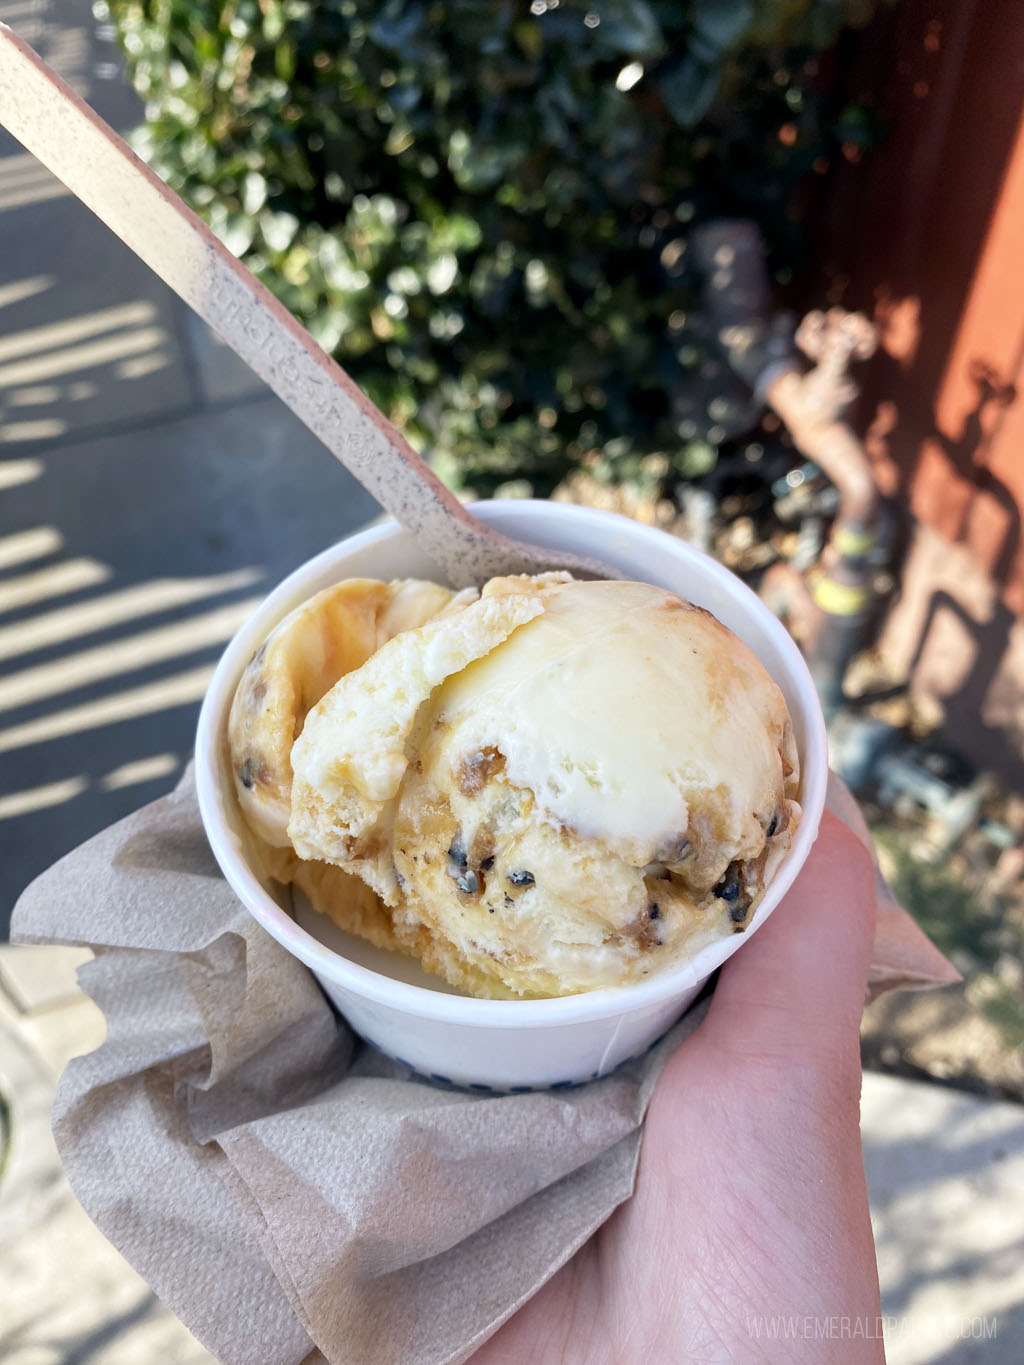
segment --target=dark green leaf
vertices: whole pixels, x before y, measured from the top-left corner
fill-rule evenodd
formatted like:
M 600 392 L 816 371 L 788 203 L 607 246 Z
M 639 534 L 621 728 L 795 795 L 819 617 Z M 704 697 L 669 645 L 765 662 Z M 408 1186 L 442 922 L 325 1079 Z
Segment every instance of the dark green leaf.
M 698 474 L 716 457 L 695 420 L 713 394 L 701 373 L 709 356 L 683 242 L 691 227 L 722 212 L 752 217 L 768 243 L 772 277 L 780 280 L 806 257 L 805 180 L 840 141 L 869 149 L 883 136 L 878 116 L 867 102 L 843 106 L 819 78 L 803 76 L 809 53 L 835 39 L 842 14 L 864 11 L 864 0 L 565 0 L 536 14 L 524 0 L 233 0 L 110 0 L 149 122 L 134 143 L 350 371 L 413 440 L 430 446 L 451 476 L 484 492 L 515 479 L 548 493 L 580 459 L 600 479 L 649 479 L 648 455 L 675 472 Z M 780 141 L 779 128 L 794 121 L 799 137 Z
M 695 126 L 710 106 L 717 93 L 720 82 L 720 74 L 717 68 L 708 66 L 687 56 L 673 68 L 662 73 L 656 83 L 671 117 L 684 128 L 691 128 Z
M 697 0 L 694 16 L 694 29 L 717 49 L 725 51 L 741 38 L 753 18 L 754 9 L 751 0 Z

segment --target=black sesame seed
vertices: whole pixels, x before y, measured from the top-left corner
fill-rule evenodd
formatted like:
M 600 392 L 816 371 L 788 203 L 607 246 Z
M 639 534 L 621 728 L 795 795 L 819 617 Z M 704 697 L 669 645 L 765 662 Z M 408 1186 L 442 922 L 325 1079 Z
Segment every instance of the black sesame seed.
M 481 871 L 485 872 L 490 871 L 493 867 L 495 859 L 493 855 L 490 855 L 482 860 L 479 865 Z
M 534 873 L 524 870 L 513 871 L 508 874 L 508 879 L 513 885 L 522 887 L 533 885 L 535 881 Z
M 488 912 L 492 914 L 496 912 L 493 905 L 488 905 Z
M 753 898 L 742 882 L 741 864 L 731 863 L 721 881 L 713 888 L 713 894 L 723 900 L 728 908 L 730 919 L 739 925 L 745 921 Z
M 738 880 L 730 879 L 728 874 L 714 888 L 713 894 L 731 905 L 739 898 L 741 887 Z
M 648 912 L 650 920 L 657 920 L 660 916 L 660 908 L 657 902 L 651 902 Z
M 460 869 L 465 869 L 467 866 L 467 854 L 464 842 L 461 834 L 457 834 L 453 839 L 448 849 L 447 856 L 450 862 Z
M 687 858 L 692 851 L 690 838 L 680 835 L 665 842 L 658 848 L 656 856 L 658 862 L 672 864 L 680 862 Z
M 766 833 L 769 838 L 775 834 L 778 828 L 779 822 L 779 817 L 777 812 L 773 814 L 768 826 Z
M 251 789 L 254 783 L 254 761 L 251 755 L 246 759 L 241 769 L 239 774 L 242 785 L 247 789 Z

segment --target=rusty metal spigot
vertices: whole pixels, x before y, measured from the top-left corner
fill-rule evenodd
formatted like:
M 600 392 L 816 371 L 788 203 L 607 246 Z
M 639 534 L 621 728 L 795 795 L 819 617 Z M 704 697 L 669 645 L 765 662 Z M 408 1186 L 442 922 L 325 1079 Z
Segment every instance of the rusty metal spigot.
M 852 362 L 869 358 L 878 342 L 875 329 L 864 316 L 839 309 L 809 312 L 792 335 L 781 330 L 772 319 L 763 244 L 752 222 L 720 220 L 703 226 L 694 235 L 694 258 L 705 279 L 703 302 L 713 334 L 732 369 L 783 422 L 798 450 L 827 474 L 839 493 L 839 509 L 819 562 L 805 579 L 787 564 L 774 565 L 762 581 L 762 596 L 785 618 L 804 649 L 828 718 L 842 706 L 842 679 L 851 657 L 863 645 L 872 612 L 872 556 L 878 535 L 879 497 L 864 445 L 841 417 L 858 392 L 849 370 Z M 813 363 L 809 370 L 798 352 Z
M 808 313 L 795 333 L 796 346 L 815 364 L 805 372 L 797 365 L 778 374 L 766 387 L 766 400 L 787 427 L 796 447 L 822 469 L 839 492 L 839 509 L 819 562 L 799 584 L 778 575 L 768 590 L 786 599 L 795 632 L 799 634 L 827 716 L 831 718 L 842 704 L 842 679 L 849 661 L 863 644 L 873 607 L 871 556 L 877 541 L 879 510 L 878 492 L 864 445 L 841 416 L 857 396 L 858 388 L 848 369 L 852 361 L 869 359 L 877 344 L 877 331 L 863 315 L 833 309 Z
M 875 352 L 877 331 L 863 315 L 836 309 L 809 312 L 796 330 L 795 343 L 815 365 L 805 372 L 794 356 L 789 366 L 774 375 L 765 390 L 766 400 L 787 427 L 797 448 L 821 467 L 840 492 L 840 509 L 837 522 L 868 532 L 877 513 L 877 492 L 867 455 L 859 438 L 840 418 L 859 392 L 848 368 L 854 359 L 865 360 Z
M 797 328 L 794 339 L 799 351 L 816 364 L 804 377 L 804 392 L 808 404 L 817 408 L 822 419 L 837 419 L 857 397 L 858 388 L 848 370 L 852 360 L 867 360 L 875 353 L 878 339 L 876 327 L 860 313 L 850 313 L 837 307 L 827 311 L 813 310 L 804 317 Z

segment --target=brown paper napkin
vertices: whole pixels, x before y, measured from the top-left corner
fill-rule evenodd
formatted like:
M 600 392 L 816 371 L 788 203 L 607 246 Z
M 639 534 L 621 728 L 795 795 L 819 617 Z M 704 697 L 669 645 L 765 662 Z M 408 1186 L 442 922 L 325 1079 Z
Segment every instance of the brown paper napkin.
M 297 1365 L 301 1361 L 430 1363 L 463 1361 L 558 1269 L 632 1192 L 644 1112 L 663 1061 L 704 1015 L 702 1001 L 645 1057 L 596 1082 L 569 1090 L 489 1096 L 434 1086 L 362 1043 L 336 1018 L 312 975 L 249 917 L 218 872 L 200 822 L 191 772 L 176 791 L 109 829 L 60 861 L 27 889 L 15 911 L 14 934 L 18 942 L 86 944 L 97 956 L 80 971 L 81 983 L 107 1016 L 107 1040 L 96 1053 L 72 1061 L 62 1078 L 54 1111 L 55 1134 L 71 1185 L 94 1221 L 203 1343 L 227 1365 Z M 879 875 L 879 919 L 870 990 L 940 984 L 957 979 L 955 971 L 895 902 Z M 838 783 L 829 801 L 870 846 L 870 838 L 853 798 Z

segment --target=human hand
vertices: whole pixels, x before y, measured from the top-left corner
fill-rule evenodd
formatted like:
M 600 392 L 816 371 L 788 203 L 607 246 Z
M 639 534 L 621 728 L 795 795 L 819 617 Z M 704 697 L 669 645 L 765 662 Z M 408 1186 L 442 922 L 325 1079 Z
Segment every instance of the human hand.
M 474 1356 L 474 1365 L 510 1365 L 514 1362 L 743 1362 L 883 1362 L 878 1285 L 859 1135 L 859 1027 L 874 924 L 874 877 L 866 851 L 847 828 L 827 813 L 812 854 L 794 886 L 761 929 L 724 965 L 707 1017 L 667 1062 L 648 1110 L 635 1192 L 576 1255 Z

